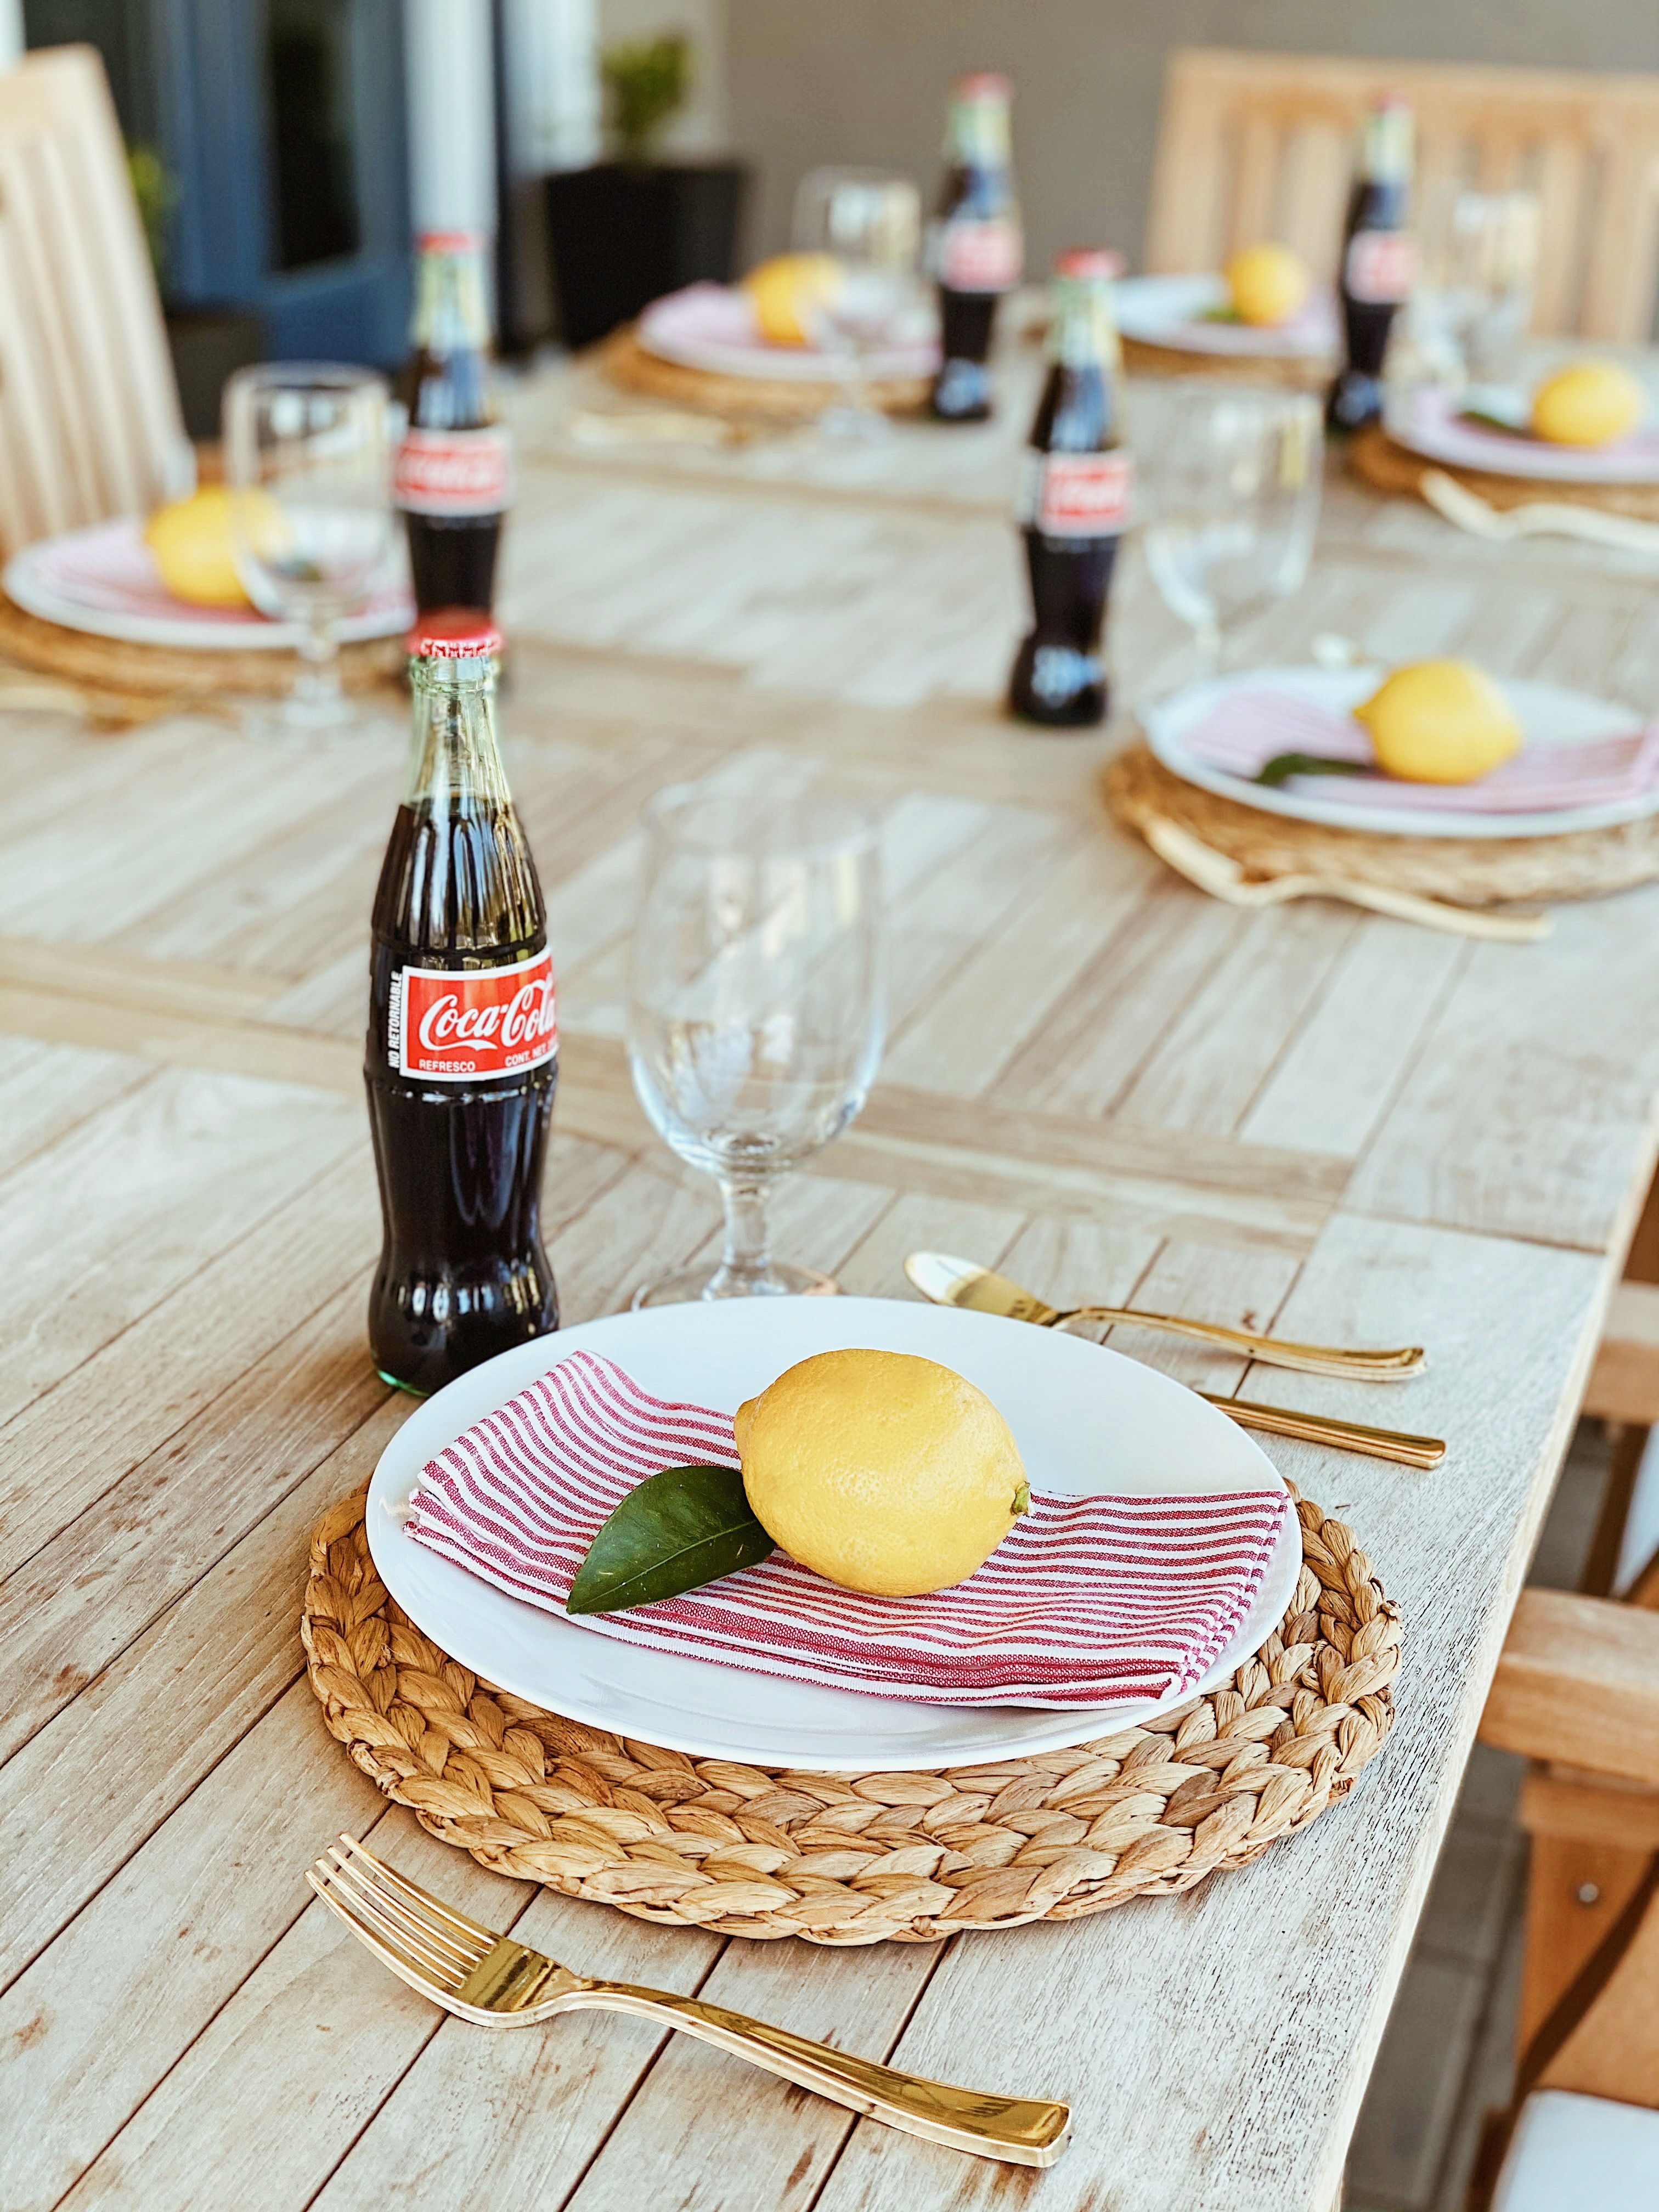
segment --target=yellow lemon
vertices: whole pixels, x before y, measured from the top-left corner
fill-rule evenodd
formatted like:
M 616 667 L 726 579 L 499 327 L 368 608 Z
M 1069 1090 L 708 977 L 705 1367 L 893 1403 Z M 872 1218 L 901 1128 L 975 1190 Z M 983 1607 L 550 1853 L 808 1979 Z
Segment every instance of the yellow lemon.
M 1588 360 L 1559 371 L 1547 379 L 1534 394 L 1531 424 L 1535 435 L 1550 442 L 1578 447 L 1597 447 L 1614 441 L 1634 429 L 1646 411 L 1647 395 L 1640 381 L 1620 364 Z
M 1309 295 L 1311 276 L 1300 256 L 1289 247 L 1275 243 L 1259 243 L 1236 252 L 1226 263 L 1224 273 L 1231 292 L 1232 304 L 1240 319 L 1252 325 L 1272 325 L 1287 321 L 1301 309 Z
M 1519 750 L 1522 741 L 1519 722 L 1502 692 L 1484 672 L 1470 664 L 1447 659 L 1426 661 L 1395 671 L 1367 701 L 1352 711 L 1369 732 L 1378 764 L 1389 775 L 1408 781 L 1462 785 L 1483 776 Z
M 1019 1451 L 1004 1419 L 986 1395 L 951 1369 L 923 1358 L 877 1350 L 846 1349 L 816 1355 L 784 1371 L 762 1395 L 741 1406 L 733 1421 L 745 1491 L 755 1516 L 788 1555 L 844 1587 L 874 1595 L 908 1595 L 937 1590 L 963 1580 L 981 1566 L 1030 1504 Z
M 814 311 L 832 298 L 842 282 L 841 269 L 833 255 L 804 252 L 781 255 L 756 265 L 743 280 L 744 289 L 749 293 L 763 336 L 771 343 L 801 346 L 811 342 L 811 319 Z
M 245 605 L 250 603 L 233 563 L 230 502 L 238 498 L 261 541 L 279 542 L 283 528 L 282 511 L 266 495 L 253 489 L 234 494 L 224 486 L 210 486 L 160 508 L 150 519 L 143 534 L 167 588 L 180 599 L 204 605 Z

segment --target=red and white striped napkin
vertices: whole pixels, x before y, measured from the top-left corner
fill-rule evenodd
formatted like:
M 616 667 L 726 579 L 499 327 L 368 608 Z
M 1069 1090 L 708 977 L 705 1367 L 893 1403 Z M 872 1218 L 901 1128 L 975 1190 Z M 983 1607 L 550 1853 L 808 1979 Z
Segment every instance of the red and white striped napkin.
M 843 1689 L 935 1704 L 1085 1706 L 1164 1696 L 1196 1686 L 1242 1622 L 1259 1587 L 1290 1508 L 1283 1490 L 1209 1495 L 1033 1497 L 1030 1510 L 972 1578 L 946 1591 L 914 1598 L 870 1598 L 836 1585 L 781 1553 L 690 1593 L 617 1614 L 572 1616 L 579 1626 L 631 1644 Z M 413 1538 L 514 1596 L 557 1613 L 598 1528 L 635 1483 L 672 1464 L 737 1464 L 730 1414 L 653 1399 L 615 1363 L 578 1350 L 432 1459 L 419 1478 L 406 1529 Z
M 1452 786 L 1411 782 L 1387 776 L 1308 775 L 1290 778 L 1286 788 L 1357 807 L 1423 812 L 1509 814 L 1607 805 L 1640 799 L 1659 789 L 1659 720 L 1638 731 L 1569 745 L 1531 744 L 1473 784 Z M 1242 687 L 1228 693 L 1183 738 L 1188 751 L 1207 766 L 1249 781 L 1278 754 L 1293 751 L 1368 763 L 1375 758 L 1369 736 L 1360 723 L 1292 693 Z

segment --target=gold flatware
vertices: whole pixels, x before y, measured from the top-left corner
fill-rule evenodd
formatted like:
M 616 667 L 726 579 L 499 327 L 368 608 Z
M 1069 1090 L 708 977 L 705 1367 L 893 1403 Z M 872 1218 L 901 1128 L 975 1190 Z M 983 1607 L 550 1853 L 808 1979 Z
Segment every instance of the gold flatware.
M 1153 1322 L 1239 1350 L 1250 1342 L 1279 1344 L 1277 1340 L 1249 1338 L 1249 1333 L 1221 1329 L 1218 1325 L 1177 1322 L 1174 1317 L 1148 1316 L 1129 1309 L 1081 1308 L 1067 1311 L 1053 1309 L 994 1272 L 941 1255 L 915 1254 L 905 1261 L 905 1271 L 915 1287 L 933 1302 L 1054 1327 L 1079 1317 L 1105 1318 L 1140 1326 Z M 1241 1426 L 1422 1468 L 1432 1468 L 1443 1462 L 1447 1447 L 1442 1439 L 1203 1393 L 1199 1394 Z M 1400 1373 L 1420 1372 L 1424 1354 L 1413 1347 L 1402 1352 L 1370 1356 L 1416 1361 L 1416 1366 L 1401 1369 Z M 1288 1346 L 1305 1355 L 1322 1347 Z M 1311 1371 L 1344 1373 L 1321 1364 Z M 1350 1360 L 1368 1355 L 1349 1352 L 1334 1355 Z
M 306 1874 L 312 1888 L 380 1961 L 419 1993 L 458 2016 L 488 2027 L 531 2027 L 568 2011 L 600 2008 L 632 2014 L 709 2042 L 776 2075 L 895 2128 L 967 2153 L 1016 2165 L 1046 2168 L 1058 2159 L 1068 2141 L 1071 2112 L 1064 2103 L 1003 2097 L 938 2082 L 823 2045 L 719 2005 L 639 1986 L 588 1978 L 453 1910 L 386 1864 L 357 1839 L 344 1834 Z
M 1566 501 L 1532 501 L 1506 510 L 1498 509 L 1461 482 L 1442 470 L 1425 470 L 1418 483 L 1422 497 L 1445 519 L 1466 532 L 1497 543 L 1509 543 L 1525 535 L 1563 534 L 1622 550 L 1659 556 L 1659 526 L 1640 519 Z
M 1171 867 L 1209 896 L 1244 908 L 1262 908 L 1303 898 L 1323 896 L 1444 932 L 1491 941 L 1515 943 L 1534 942 L 1550 932 L 1550 916 L 1540 913 L 1498 913 L 1455 905 L 1421 895 L 1331 875 L 1297 872 L 1261 878 L 1249 878 L 1237 863 L 1165 817 L 1153 813 L 1139 824 L 1147 844 Z
M 1399 1431 L 1206 1393 L 1198 1393 L 1243 1428 L 1323 1445 L 1423 1469 L 1437 1467 L 1446 1455 L 1446 1442 L 1430 1436 Z
M 1079 1320 L 1144 1327 L 1188 1337 L 1263 1363 L 1296 1370 L 1376 1381 L 1395 1381 L 1421 1374 L 1427 1362 L 1422 1346 L 1385 1350 L 1346 1349 L 1298 1343 L 1218 1324 L 1141 1310 L 1093 1304 L 1070 1310 L 1054 1309 L 1004 1275 L 967 1261 L 939 1253 L 917 1252 L 906 1258 L 905 1273 L 914 1286 L 931 1301 L 1055 1327 Z

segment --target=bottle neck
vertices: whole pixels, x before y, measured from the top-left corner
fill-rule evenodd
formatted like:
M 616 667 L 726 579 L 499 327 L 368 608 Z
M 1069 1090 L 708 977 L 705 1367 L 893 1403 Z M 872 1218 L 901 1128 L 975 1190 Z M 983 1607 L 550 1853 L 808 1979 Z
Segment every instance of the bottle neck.
M 1093 366 L 1106 373 L 1116 368 L 1120 345 L 1111 306 L 1109 283 L 1104 280 L 1061 277 L 1054 283 L 1054 303 L 1048 343 L 1048 358 L 1070 370 Z
M 1361 173 L 1367 181 L 1377 183 L 1401 183 L 1408 181 L 1413 173 L 1414 149 L 1414 126 L 1412 109 L 1396 103 L 1373 109 L 1366 118 L 1362 142 Z
M 411 343 L 418 349 L 438 356 L 466 350 L 488 351 L 492 340 L 485 293 L 482 253 L 475 248 L 423 249 L 419 256 L 414 311 L 411 324 Z
M 1004 169 L 1011 165 L 1011 138 L 1009 106 L 1006 99 L 984 95 L 952 100 L 948 112 L 945 146 L 945 156 L 951 167 Z
M 413 811 L 441 820 L 501 811 L 512 803 L 495 726 L 493 666 L 488 661 L 416 660 L 412 666 L 414 700 L 412 741 L 403 802 Z

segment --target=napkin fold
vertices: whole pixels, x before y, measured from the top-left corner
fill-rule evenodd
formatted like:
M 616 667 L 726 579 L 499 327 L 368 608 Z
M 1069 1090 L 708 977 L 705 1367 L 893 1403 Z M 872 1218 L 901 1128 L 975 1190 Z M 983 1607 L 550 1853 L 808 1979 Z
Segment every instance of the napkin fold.
M 915 1598 L 871 1597 L 842 1589 L 781 1553 L 692 1592 L 619 1613 L 571 1616 L 574 1626 L 635 1645 L 869 1694 L 937 1704 L 1090 1706 L 1170 1695 L 1196 1686 L 1247 1615 L 1291 1508 L 1282 1489 L 1207 1495 L 1032 1497 L 1031 1508 L 973 1577 L 947 1590 Z M 516 1598 L 557 1613 L 598 1528 L 635 1483 L 672 1464 L 738 1463 L 729 1413 L 653 1398 L 615 1362 L 578 1350 L 464 1433 L 422 1469 L 406 1526 L 410 1536 Z
M 1621 803 L 1646 796 L 1659 787 L 1659 721 L 1640 730 L 1569 745 L 1529 744 L 1475 783 L 1451 786 L 1411 782 L 1386 776 L 1305 775 L 1289 778 L 1286 788 L 1359 808 L 1431 813 L 1522 813 Z M 1183 738 L 1194 757 L 1224 773 L 1250 781 L 1273 757 L 1293 751 L 1369 764 L 1375 760 L 1370 740 L 1362 724 L 1292 693 L 1242 686 L 1227 693 Z

